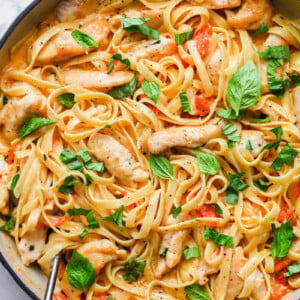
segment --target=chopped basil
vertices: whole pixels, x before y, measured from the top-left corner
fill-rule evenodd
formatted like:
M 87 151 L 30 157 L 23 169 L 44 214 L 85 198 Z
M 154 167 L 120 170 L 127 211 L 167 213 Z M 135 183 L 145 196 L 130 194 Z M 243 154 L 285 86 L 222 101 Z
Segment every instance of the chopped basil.
M 123 59 L 122 60 L 122 55 L 120 53 L 117 53 L 113 54 L 109 61 L 108 66 L 109 68 L 107 73 L 110 74 L 112 71 L 114 67 L 114 61 L 117 60 L 121 62 L 122 64 L 126 65 L 126 67 L 125 71 L 129 69 L 130 65 L 130 61 L 127 58 Z
M 252 60 L 249 60 L 245 65 L 238 69 L 229 81 L 227 90 L 229 103 L 238 116 L 241 109 L 245 109 L 255 104 L 259 98 L 260 94 L 261 84 L 261 79 L 260 74 Z
M 42 127 L 51 125 L 56 123 L 45 118 L 37 117 L 34 117 L 27 119 L 23 126 L 22 127 L 18 135 L 19 140 L 20 139 L 29 135 L 36 130 Z
M 76 178 L 71 175 L 71 176 L 66 177 L 66 179 L 64 181 L 63 185 L 60 186 L 58 190 L 61 193 L 65 195 L 68 195 L 72 193 L 74 188 L 74 184 L 80 182 Z
M 72 108 L 75 104 L 75 99 L 74 101 L 75 95 L 72 93 L 65 93 L 60 95 L 59 94 L 58 100 L 60 104 L 68 108 Z
M 4 217 L 6 222 L 6 223 L 0 227 L 0 230 L 9 231 L 13 229 L 15 225 L 15 221 L 14 221 L 13 217 L 4 216 L 6 217 Z
M 78 30 L 74 30 L 71 34 L 75 41 L 81 46 L 88 49 L 93 48 L 98 48 L 98 44 L 94 39 L 94 38 L 87 34 L 83 32 Z
M 161 91 L 160 87 L 156 82 L 152 81 L 152 82 L 145 80 L 143 80 L 141 85 L 142 87 L 143 92 L 152 100 L 153 100 L 155 104 L 156 104 Z
M 89 186 L 93 181 L 93 179 L 89 174 L 85 174 L 86 182 L 87 182 L 86 185 Z
M 267 116 L 267 117 L 260 119 L 254 119 L 250 120 L 250 123 L 265 123 L 269 122 L 272 118 L 272 116 Z
M 137 281 L 141 274 L 142 275 L 143 275 L 146 264 L 146 260 L 136 261 L 131 257 L 128 261 L 128 262 L 125 266 L 126 273 L 123 276 L 122 274 L 123 279 L 130 282 Z
M 178 46 L 185 42 L 186 41 L 191 40 L 193 38 L 195 31 L 195 30 L 187 32 L 176 34 L 175 35 L 175 42 L 177 46 Z
M 223 213 L 222 209 L 220 207 L 217 203 L 210 203 L 206 204 L 203 205 L 213 205 L 215 209 L 215 214 L 220 215 L 224 214 Z
M 266 149 L 268 149 L 269 150 L 275 148 L 273 149 L 277 150 L 280 144 L 280 141 L 283 134 L 283 130 L 281 126 L 277 126 L 279 127 L 274 128 L 271 130 L 270 131 L 274 133 L 276 135 L 277 141 L 276 141 L 269 143 L 268 143 L 262 148 L 261 152 L 262 152 Z
M 293 264 L 288 266 L 287 268 L 287 272 L 284 273 L 284 276 L 287 278 L 291 276 L 300 272 L 300 263 L 295 263 Z
M 114 222 L 119 228 L 122 232 L 123 228 L 123 213 L 124 205 L 121 206 L 121 207 L 116 210 L 113 214 L 109 216 L 103 217 L 103 220 L 108 221 Z
M 133 78 L 126 84 L 121 86 L 112 88 L 109 92 L 110 95 L 115 98 L 123 98 L 128 96 L 132 96 L 136 89 L 138 84 L 138 78 L 136 74 L 135 74 Z
M 122 27 L 125 31 L 130 32 L 137 33 L 141 33 L 149 36 L 153 38 L 154 39 L 159 39 L 159 31 L 158 31 L 144 24 L 151 19 L 147 18 L 122 18 L 121 21 Z
M 47 155 L 45 154 L 43 154 L 43 158 L 45 162 L 47 159 Z
M 35 249 L 34 245 L 30 245 L 29 248 L 29 250 L 30 252 L 34 250 Z
M 72 170 L 83 171 L 83 167 L 79 160 L 77 159 L 76 155 L 72 153 L 66 148 L 61 152 L 61 153 L 59 157 L 62 162 L 67 165 L 68 168 Z
M 183 253 L 186 259 L 188 260 L 194 258 L 200 257 L 200 252 L 198 248 L 194 247 L 190 248 L 187 248 L 183 250 Z
M 211 300 L 211 299 L 208 293 L 205 289 L 204 286 L 202 286 L 196 283 L 192 284 L 192 285 L 184 287 L 184 290 L 190 300 Z
M 253 149 L 252 145 L 250 140 L 248 140 L 246 145 L 246 149 L 252 151 Z
M 181 102 L 182 110 L 183 112 L 187 112 L 191 111 L 191 107 L 187 96 L 186 92 L 181 93 L 179 94 Z
M 108 124 L 104 126 L 100 131 L 100 132 L 104 132 L 106 130 L 104 129 L 111 128 L 111 125 Z
M 16 186 L 20 176 L 20 174 L 16 174 L 13 178 L 11 182 L 10 190 L 13 197 L 15 198 L 14 190 Z
M 260 178 L 259 177 L 258 181 L 254 182 L 255 186 L 259 189 L 264 192 L 266 192 L 271 185 L 272 187 L 272 184 L 268 185 Z
M 218 108 L 217 111 L 218 116 L 219 116 L 225 119 L 240 120 L 244 119 L 244 118 L 246 115 L 246 111 L 240 111 L 238 115 L 236 115 L 235 111 L 231 109 L 224 109 Z
M 292 85 L 295 87 L 296 87 L 300 86 L 300 76 L 296 74 L 292 73 L 286 73 L 291 80 L 292 81 Z
M 251 35 L 253 37 L 257 37 L 268 32 L 269 29 L 266 23 L 264 22 L 263 22 L 258 30 Z
M 298 154 L 299 152 L 295 149 L 288 144 L 287 142 L 279 154 L 270 167 L 272 170 L 276 171 L 280 171 L 284 163 L 285 164 L 289 166 L 291 165 Z
M 181 213 L 182 209 L 182 208 L 183 207 L 179 206 L 176 208 L 171 210 L 173 218 L 175 218 Z
M 233 174 L 229 173 L 229 179 L 230 181 L 229 186 L 226 191 L 226 202 L 229 203 L 233 204 L 237 204 L 238 200 L 238 192 L 241 191 L 242 191 L 249 187 L 250 186 L 240 180 L 240 178 L 244 176 L 245 172 L 240 172 L 242 173 Z
M 237 130 L 236 126 L 230 123 L 223 127 L 222 129 L 223 133 L 226 135 L 227 139 L 227 143 L 230 148 L 233 147 L 234 147 L 235 143 L 240 141 L 241 140 L 241 136 L 239 135 L 234 135 L 234 134 Z
M 289 47 L 281 45 L 279 46 L 266 46 L 264 52 L 258 52 L 259 56 L 264 59 L 283 59 L 290 60 L 290 51 Z
M 7 161 L 8 155 L 6 153 L 4 156 L 4 161 L 8 162 Z
M 5 96 L 3 96 L 3 101 L 2 99 L 3 103 L 3 107 L 4 106 L 8 103 L 8 98 Z
M 291 245 L 291 241 L 293 236 L 293 227 L 290 223 L 290 219 L 286 222 L 281 224 L 281 226 L 276 230 L 274 234 L 274 238 L 271 247 L 271 253 L 273 258 L 281 258 L 285 257 L 288 253 Z
M 165 158 L 161 156 L 153 154 L 154 153 L 149 152 L 149 162 L 151 169 L 155 175 L 156 175 L 163 179 L 174 179 L 173 176 L 173 168 L 170 162 Z
M 198 151 L 199 150 L 194 150 L 195 154 L 196 154 L 197 158 L 198 165 L 201 172 L 206 174 L 213 175 L 217 174 L 220 170 L 220 165 L 217 159 L 212 155 Z
M 210 239 L 214 241 L 217 246 L 226 246 L 230 248 L 233 248 L 233 238 L 227 235 L 221 234 L 216 230 L 211 228 L 207 228 L 209 229 L 204 229 L 204 234 L 205 240 L 209 240 Z
M 85 257 L 74 250 L 72 254 L 71 258 L 68 263 L 66 270 L 67 275 L 67 279 L 70 285 L 81 291 L 85 292 L 89 290 L 89 289 L 94 283 L 96 279 L 96 275 L 95 270 L 91 262 Z
M 68 208 L 67 213 L 70 217 L 75 216 L 86 216 L 87 220 L 87 221 L 89 224 L 85 229 L 79 236 L 80 239 L 84 238 L 87 233 L 88 233 L 89 229 L 101 228 L 100 227 L 99 223 L 94 217 L 93 212 L 94 211 L 81 208 L 77 208 L 73 209 L 69 209 Z
M 165 248 L 163 252 L 158 255 L 162 258 L 166 257 L 167 253 L 169 249 L 170 248 Z

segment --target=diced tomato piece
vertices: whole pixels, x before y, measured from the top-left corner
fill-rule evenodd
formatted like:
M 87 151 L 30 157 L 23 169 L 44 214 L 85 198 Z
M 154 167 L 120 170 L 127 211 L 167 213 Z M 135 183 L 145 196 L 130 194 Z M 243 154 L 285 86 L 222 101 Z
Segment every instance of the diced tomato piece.
M 201 57 L 205 57 L 207 55 L 209 51 L 209 47 L 211 39 L 212 31 L 212 26 L 208 23 L 207 25 L 195 32 L 195 33 L 192 39 L 196 41 L 197 49 Z
M 283 285 L 288 286 L 288 284 L 287 280 L 284 275 L 285 272 L 287 272 L 287 268 L 283 268 L 285 269 L 282 269 L 278 272 L 275 274 L 275 280 L 277 283 L 281 283 Z
M 107 300 L 110 298 L 108 296 L 104 295 L 100 295 L 98 299 L 99 300 Z
M 155 106 L 149 103 L 145 103 L 157 116 L 160 112 L 160 110 Z
M 293 183 L 290 188 L 289 188 L 292 199 L 293 200 L 297 200 L 297 199 L 300 195 L 300 182 L 295 182 L 297 183 Z
M 294 211 L 287 205 L 285 201 L 282 201 L 281 204 L 281 208 L 278 219 L 280 223 L 281 222 L 285 222 L 291 218 L 292 218 L 291 223 L 291 224 L 295 224 L 296 220 L 296 216 Z
M 220 256 L 222 245 L 220 248 L 219 246 L 216 252 L 217 257 L 219 254 Z
M 17 146 L 14 146 L 14 147 L 10 149 L 7 155 L 7 157 L 6 161 L 8 164 L 12 164 L 14 160 L 15 156 L 15 151 L 17 150 Z
M 267 198 L 266 196 L 261 196 L 263 195 L 259 196 L 260 200 L 264 202 L 268 199 Z
M 122 196 L 126 197 L 128 194 L 129 193 L 125 190 L 121 192 Z
M 56 300 L 67 300 L 66 296 L 63 294 L 58 292 L 58 293 L 53 294 L 53 299 Z
M 275 283 L 272 285 L 271 290 L 271 299 L 269 300 L 282 300 L 282 299 L 285 295 L 291 291 L 291 289 L 287 286 L 275 280 Z
M 52 218 L 51 223 L 54 227 L 57 227 L 61 225 L 65 222 L 66 222 L 66 221 L 68 217 L 66 214 L 65 216 L 57 217 Z
M 286 257 L 285 258 L 278 260 L 275 262 L 275 272 L 278 272 L 282 270 L 283 269 L 287 268 L 293 261 L 290 259 Z
M 185 69 L 189 67 L 189 65 L 186 61 L 181 58 L 181 61 Z
M 196 95 L 195 98 L 195 106 L 197 110 L 197 114 L 202 117 L 203 117 L 210 113 L 210 108 L 209 103 L 206 98 L 204 94 L 200 94 L 202 95 Z
M 215 213 L 215 209 L 214 205 L 210 204 L 209 204 L 201 206 L 198 210 L 197 208 L 196 212 L 198 217 L 216 217 L 214 218 L 220 217 Z

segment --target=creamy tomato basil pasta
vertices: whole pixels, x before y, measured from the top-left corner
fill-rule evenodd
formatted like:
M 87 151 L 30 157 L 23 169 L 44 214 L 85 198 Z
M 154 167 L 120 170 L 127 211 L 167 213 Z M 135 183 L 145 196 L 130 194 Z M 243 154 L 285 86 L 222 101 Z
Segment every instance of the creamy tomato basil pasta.
M 173 0 L 169 1 L 133 0 L 64 0 L 59 3 L 55 10 L 11 50 L 11 59 L 1 74 L 0 109 L 0 195 L 1 229 L 13 236 L 24 265 L 38 263 L 47 276 L 53 259 L 58 253 L 62 254 L 54 299 L 125 300 L 148 299 L 200 299 L 231 300 L 235 299 L 276 300 L 283 299 L 300 288 L 300 222 L 300 21 L 278 14 L 268 0 Z

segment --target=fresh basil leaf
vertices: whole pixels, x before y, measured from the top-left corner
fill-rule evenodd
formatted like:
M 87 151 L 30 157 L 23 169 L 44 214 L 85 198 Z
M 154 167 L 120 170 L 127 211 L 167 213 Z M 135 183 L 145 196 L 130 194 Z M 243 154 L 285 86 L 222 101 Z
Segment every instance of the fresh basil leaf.
M 34 117 L 27 119 L 23 126 L 18 134 L 18 138 L 20 139 L 25 137 L 29 135 L 36 130 L 42 127 L 51 125 L 56 123 L 45 118 L 37 117 Z
M 268 32 L 269 29 L 266 23 L 264 22 L 263 22 L 258 30 L 251 35 L 253 37 L 257 37 Z
M 224 109 L 219 108 L 217 111 L 218 116 L 219 116 L 225 119 L 240 120 L 244 119 L 244 118 L 246 115 L 246 111 L 241 111 L 240 110 L 239 115 L 236 115 L 235 111 L 231 109 Z
M 88 49 L 93 48 L 98 48 L 98 44 L 94 39 L 94 38 L 87 34 L 83 32 L 78 30 L 74 30 L 71 34 L 75 41 L 81 46 Z
M 291 245 L 291 241 L 293 236 L 293 227 L 290 223 L 290 219 L 286 222 L 281 224 L 281 225 L 275 232 L 273 241 L 271 247 L 271 253 L 273 258 L 281 258 L 285 257 L 288 253 Z
M 140 33 L 147 35 L 153 38 L 154 39 L 159 39 L 159 31 L 156 30 L 146 25 L 143 25 L 149 20 L 151 20 L 148 18 L 122 18 L 121 21 L 122 27 L 125 31 L 129 32 Z
M 238 202 L 238 191 L 234 190 L 232 187 L 228 187 L 226 190 L 226 203 L 235 204 L 239 203 Z
M 300 86 L 300 76 L 296 74 L 292 73 L 286 73 L 291 80 L 292 81 L 292 85 L 295 87 L 296 87 Z
M 68 263 L 66 270 L 67 275 L 67 279 L 70 285 L 81 291 L 85 292 L 89 290 L 89 289 L 94 283 L 96 279 L 96 275 L 95 270 L 91 262 L 85 257 L 74 250 L 72 254 L 71 258 Z
M 149 162 L 151 169 L 155 175 L 156 175 L 163 179 L 174 179 L 173 176 L 173 168 L 170 162 L 165 158 L 161 156 L 153 154 L 154 153 L 149 152 Z
M 277 126 L 279 127 L 276 127 L 271 130 L 270 131 L 274 133 L 276 135 L 277 141 L 280 141 L 283 134 L 283 131 L 282 126 Z
M 123 279 L 130 282 L 137 281 L 140 276 L 144 274 L 144 270 L 146 265 L 146 260 L 136 261 L 131 257 L 128 262 L 125 266 L 126 274 L 122 275 Z
M 202 286 L 196 283 L 192 284 L 192 285 L 184 287 L 184 290 L 190 300 L 211 300 L 211 299 L 208 293 L 205 289 L 204 286 Z
M 234 135 L 234 134 L 237 130 L 236 126 L 230 123 L 226 125 L 222 128 L 222 132 L 226 135 L 227 139 L 227 143 L 230 148 L 234 146 L 237 141 L 238 143 L 241 139 L 241 136 L 239 135 Z
M 87 150 L 86 149 L 82 149 L 80 150 L 75 153 L 76 157 L 80 157 L 83 161 L 84 162 L 84 166 L 89 170 L 91 170 L 99 172 L 104 173 L 105 169 L 105 167 L 103 162 L 93 162 L 91 157 Z
M 269 150 L 274 149 L 276 149 L 277 150 L 280 144 L 280 141 L 276 141 L 274 142 L 268 143 L 262 148 L 261 152 L 262 152 L 267 149 Z
M 91 212 L 93 211 L 91 210 L 80 208 L 75 208 L 73 209 L 69 209 L 68 208 L 67 213 L 70 217 L 75 216 L 86 216 Z
M 86 182 L 87 182 L 86 185 L 89 186 L 93 181 L 93 179 L 89 174 L 85 174 Z
M 77 160 L 76 154 L 71 153 L 66 147 L 61 153 L 59 157 L 59 158 L 63 163 L 67 165 L 68 168 L 72 170 L 83 171 L 83 166 L 78 159 Z
M 242 173 L 233 174 L 229 173 L 229 179 L 230 181 L 229 186 L 226 191 L 226 202 L 229 203 L 233 204 L 237 204 L 238 200 L 238 192 L 241 191 L 242 191 L 249 187 L 250 186 L 246 184 L 239 179 L 243 176 L 244 176 L 245 172 L 240 172 Z
M 250 120 L 250 123 L 265 123 L 269 122 L 272 118 L 272 116 L 268 116 L 262 119 L 254 119 Z
M 175 42 L 177 46 L 178 46 L 185 42 L 186 41 L 191 40 L 193 38 L 195 31 L 195 30 L 187 32 L 176 34 L 175 35 Z
M 5 106 L 8 102 L 8 98 L 5 96 L 4 95 L 2 100 L 3 102 L 3 106 Z
M 59 94 L 58 100 L 60 104 L 68 108 L 72 108 L 75 104 L 75 99 L 74 101 L 75 95 L 72 93 L 65 93 L 60 95 Z
M 107 73 L 110 74 L 112 71 L 114 67 L 114 61 L 117 60 L 121 62 L 122 64 L 126 65 L 126 67 L 125 71 L 129 69 L 130 67 L 130 62 L 127 58 L 123 59 L 122 60 L 122 55 L 120 53 L 117 53 L 113 54 L 109 61 L 108 66 L 109 68 Z
M 300 263 L 294 263 L 296 264 L 289 265 L 287 268 L 287 272 L 284 273 L 285 278 L 287 278 L 291 276 L 300 272 Z
M 213 175 L 217 174 L 220 170 L 220 165 L 217 159 L 213 156 L 209 154 L 201 152 L 197 150 L 194 150 L 195 154 L 196 154 L 197 158 L 198 165 L 201 172 L 206 174 Z
M 156 103 L 154 104 L 156 104 L 161 91 L 160 87 L 156 82 L 152 81 L 152 82 L 145 80 L 143 80 L 141 85 L 142 87 L 143 92 L 152 100 Z
M 10 190 L 13 197 L 15 198 L 14 190 L 16 186 L 20 176 L 20 174 L 16 174 L 13 178 L 11 182 Z
M 115 223 L 119 228 L 122 232 L 123 228 L 123 213 L 124 205 L 123 205 L 115 211 L 112 215 L 101 218 L 106 221 L 110 221 Z
M 229 103 L 238 116 L 241 109 L 245 109 L 255 104 L 259 98 L 260 94 L 261 86 L 261 80 L 260 73 L 251 59 L 245 65 L 238 69 L 229 81 L 227 90 Z
M 211 228 L 207 228 L 209 229 L 204 229 L 204 234 L 205 240 L 207 240 L 212 239 L 218 247 L 219 246 L 226 246 L 230 248 L 233 248 L 233 238 L 227 235 L 221 234 L 216 230 Z
M 220 215 L 224 214 L 223 213 L 222 209 L 220 207 L 217 203 L 210 203 L 206 204 L 203 205 L 213 205 L 215 209 L 215 214 Z
M 73 192 L 74 186 L 74 184 L 80 182 L 76 178 L 71 175 L 71 176 L 66 177 L 66 179 L 64 181 L 63 185 L 60 186 L 58 190 L 59 192 L 63 194 L 68 195 Z
M 165 248 L 163 252 L 158 255 L 162 258 L 166 257 L 167 253 L 169 249 L 170 248 Z
M 190 248 L 187 248 L 183 250 L 183 253 L 187 261 L 188 260 L 194 258 L 200 257 L 200 252 L 198 248 L 194 247 Z
M 31 246 L 30 244 L 28 249 L 30 252 L 34 250 L 35 249 L 34 245 L 31 244 Z
M 268 143 L 262 148 L 261 152 L 262 152 L 267 149 L 269 150 L 273 149 L 277 150 L 280 144 L 280 141 L 283 134 L 283 130 L 281 126 L 279 126 L 269 131 L 273 132 L 276 135 L 277 141 L 269 143 Z
M 15 225 L 15 221 L 14 221 L 13 217 L 11 217 L 5 216 L 6 223 L 0 227 L 0 230 L 9 231 L 13 229 Z
M 182 110 L 183 112 L 187 112 L 191 111 L 191 107 L 187 96 L 186 92 L 181 93 L 179 94 L 181 102 Z
M 280 171 L 284 163 L 285 164 L 289 166 L 291 165 L 298 154 L 299 152 L 295 149 L 288 144 L 287 142 L 277 157 L 273 162 L 270 168 L 275 171 Z
M 264 192 L 266 192 L 271 185 L 272 187 L 272 184 L 268 185 L 260 178 L 258 178 L 258 181 L 254 182 L 255 186 L 259 189 Z
M 182 208 L 183 207 L 179 206 L 176 208 L 171 210 L 173 218 L 175 218 L 181 213 L 182 209 Z
M 127 84 L 117 87 L 112 88 L 114 89 L 109 90 L 109 93 L 112 97 L 117 98 L 123 98 L 128 96 L 132 96 L 135 91 L 137 88 L 138 82 L 138 78 L 136 74 L 135 74 L 132 80 L 130 80 Z
M 104 129 L 111 128 L 111 125 L 109 124 L 105 125 L 100 131 L 100 132 L 104 132 L 106 130 Z
M 289 47 L 281 45 L 279 46 L 266 46 L 264 52 L 258 52 L 258 54 L 261 58 L 266 59 L 283 59 L 290 60 L 290 51 Z
M 246 145 L 246 149 L 252 151 L 253 149 L 252 145 L 250 140 L 248 140 Z

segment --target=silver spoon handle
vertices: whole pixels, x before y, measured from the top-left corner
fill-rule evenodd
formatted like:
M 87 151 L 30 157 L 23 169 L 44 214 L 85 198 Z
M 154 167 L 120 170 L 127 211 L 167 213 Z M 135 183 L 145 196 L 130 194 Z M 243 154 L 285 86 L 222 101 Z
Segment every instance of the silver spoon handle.
M 60 259 L 61 257 L 61 253 L 60 253 L 53 259 L 52 263 L 50 273 L 48 280 L 47 286 L 44 298 L 44 300 L 52 300 L 54 290 L 56 282 L 57 275 L 59 266 Z

